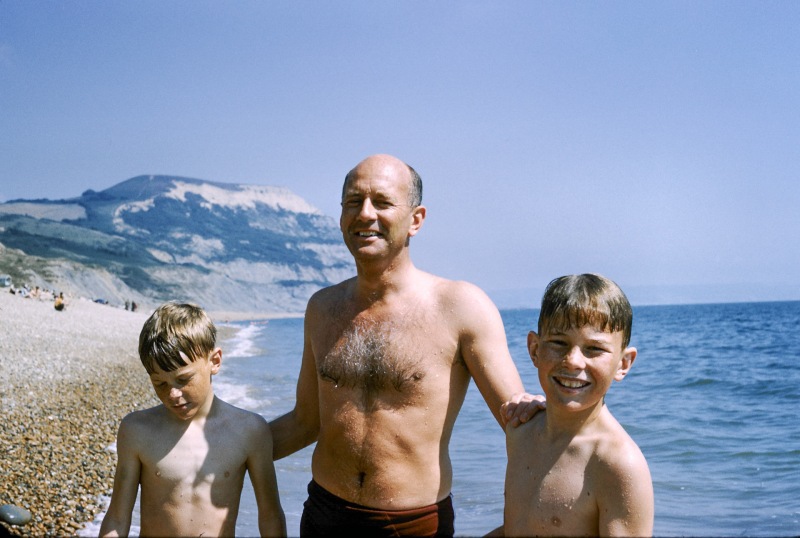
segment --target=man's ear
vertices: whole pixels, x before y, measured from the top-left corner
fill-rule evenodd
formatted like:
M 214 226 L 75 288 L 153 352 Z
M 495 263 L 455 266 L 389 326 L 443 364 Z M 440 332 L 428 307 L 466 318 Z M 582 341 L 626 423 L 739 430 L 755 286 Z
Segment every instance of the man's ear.
M 534 331 L 530 331 L 528 334 L 527 341 L 529 354 L 533 362 L 534 366 L 538 367 L 538 357 L 539 335 Z
M 220 369 L 222 360 L 222 351 L 220 347 L 215 348 L 209 358 L 211 365 L 211 374 L 213 375 L 218 373 Z
M 411 237 L 417 234 L 421 228 L 424 222 L 426 215 L 426 210 L 425 206 L 420 205 L 412 209 L 412 218 L 411 225 L 409 229 L 408 236 Z
M 621 381 L 629 372 L 637 356 L 637 349 L 634 347 L 629 347 L 624 349 L 620 363 L 614 377 L 615 381 Z

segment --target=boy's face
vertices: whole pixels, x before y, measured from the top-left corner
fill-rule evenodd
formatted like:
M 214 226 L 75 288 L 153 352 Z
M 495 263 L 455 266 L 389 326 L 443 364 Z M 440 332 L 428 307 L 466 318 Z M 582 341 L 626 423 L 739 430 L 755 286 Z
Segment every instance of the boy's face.
M 638 351 L 634 347 L 622 348 L 623 335 L 621 331 L 611 333 L 587 325 L 582 327 L 565 330 L 545 329 L 541 336 L 532 331 L 528 335 L 529 352 L 538 372 L 540 383 L 545 393 L 549 405 L 560 404 L 572 411 L 578 411 L 589 408 L 602 401 L 613 380 L 621 381 L 629 371 Z
M 173 415 L 181 420 L 190 420 L 202 409 L 207 409 L 213 397 L 213 393 L 211 389 L 211 376 L 218 372 L 221 364 L 221 351 L 218 347 L 207 357 L 201 357 L 176 370 L 168 372 L 163 371 L 156 364 L 155 371 L 149 376 L 158 397 L 164 405 Z

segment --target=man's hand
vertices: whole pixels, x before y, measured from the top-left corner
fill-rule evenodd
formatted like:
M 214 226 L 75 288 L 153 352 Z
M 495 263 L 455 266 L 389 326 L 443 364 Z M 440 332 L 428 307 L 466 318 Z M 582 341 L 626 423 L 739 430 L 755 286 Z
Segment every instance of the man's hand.
M 504 421 L 504 427 L 508 426 L 517 427 L 531 419 L 536 413 L 546 408 L 546 401 L 544 396 L 525 393 L 514 394 L 510 400 L 502 404 L 500 412 L 501 417 Z

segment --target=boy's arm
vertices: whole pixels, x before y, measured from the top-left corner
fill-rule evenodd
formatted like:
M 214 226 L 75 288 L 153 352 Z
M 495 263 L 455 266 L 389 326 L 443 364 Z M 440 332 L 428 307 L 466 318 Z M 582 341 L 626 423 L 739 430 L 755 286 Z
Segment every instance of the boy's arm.
M 106 514 L 100 527 L 100 536 L 127 536 L 130 530 L 131 518 L 137 495 L 140 481 L 141 463 L 137 452 L 133 445 L 135 438 L 132 428 L 132 419 L 130 415 L 123 419 L 119 428 L 117 439 L 117 463 L 111 500 Z
M 268 424 L 262 417 L 258 416 L 254 419 L 256 423 L 248 448 L 247 470 L 254 490 L 258 512 L 258 525 L 261 536 L 286 536 L 286 529 L 285 516 L 280 503 L 276 475 L 272 456 L 272 438 Z
M 304 346 L 296 393 L 295 406 L 293 410 L 269 423 L 272 434 L 273 449 L 271 453 L 274 461 L 280 459 L 306 447 L 317 440 L 320 424 L 318 400 L 319 401 L 316 363 L 310 336 L 314 332 L 313 309 L 310 302 L 305 318 L 304 335 Z
M 606 474 L 601 485 L 603 493 L 598 499 L 599 517 L 599 535 L 604 536 L 652 536 L 654 516 L 654 500 L 651 476 L 645 458 L 637 446 L 624 446 L 615 454 L 615 460 L 608 465 Z

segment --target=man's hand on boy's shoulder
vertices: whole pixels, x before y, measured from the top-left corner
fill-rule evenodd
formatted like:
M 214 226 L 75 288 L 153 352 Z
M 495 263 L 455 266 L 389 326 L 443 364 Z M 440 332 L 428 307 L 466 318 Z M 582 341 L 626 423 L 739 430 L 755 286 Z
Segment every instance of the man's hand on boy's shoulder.
M 504 427 L 509 426 L 516 427 L 528 421 L 537 413 L 546 408 L 546 401 L 544 396 L 540 395 L 533 395 L 526 393 L 521 393 L 515 395 L 501 406 L 501 416 L 504 421 Z

